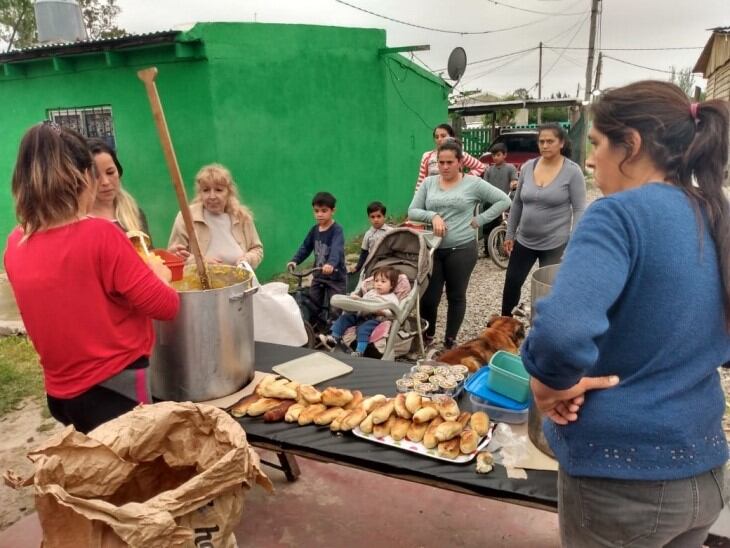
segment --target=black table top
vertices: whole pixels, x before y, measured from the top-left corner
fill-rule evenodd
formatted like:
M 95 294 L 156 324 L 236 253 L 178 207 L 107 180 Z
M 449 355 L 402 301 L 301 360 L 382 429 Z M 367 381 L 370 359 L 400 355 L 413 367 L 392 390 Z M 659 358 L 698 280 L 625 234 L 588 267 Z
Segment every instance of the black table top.
M 557 505 L 557 473 L 547 471 L 528 471 L 528 478 L 524 480 L 507 478 L 504 467 L 498 466 L 488 475 L 476 474 L 474 461 L 463 464 L 453 464 L 376 444 L 356 437 L 350 433 L 331 433 L 328 427 L 307 426 L 285 423 L 264 423 L 260 417 L 239 419 L 251 444 L 277 448 L 297 454 L 369 470 L 387 475 L 530 506 L 555 509 Z M 396 393 L 395 380 L 410 368 L 407 364 L 352 357 L 344 354 L 335 354 L 337 358 L 353 367 L 353 372 L 318 385 L 361 390 L 365 396 L 377 394 L 392 395 Z M 256 342 L 256 370 L 270 372 L 273 366 L 312 352 L 312 350 Z M 468 398 L 461 396 L 459 406 L 468 409 Z

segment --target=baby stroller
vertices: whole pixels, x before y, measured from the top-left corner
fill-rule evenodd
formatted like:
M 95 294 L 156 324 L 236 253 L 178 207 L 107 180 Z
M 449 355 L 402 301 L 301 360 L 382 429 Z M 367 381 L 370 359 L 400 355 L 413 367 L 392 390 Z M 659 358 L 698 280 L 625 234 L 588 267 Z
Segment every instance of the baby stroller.
M 390 360 L 410 352 L 415 338 L 418 344 L 418 354 L 424 354 L 423 331 L 427 328 L 426 321 L 421 319 L 419 302 L 430 280 L 433 254 L 441 240 L 430 233 L 414 230 L 410 228 L 395 228 L 381 238 L 369 255 L 361 271 L 356 290 L 361 290 L 366 279 L 370 277 L 375 269 L 383 267 L 394 267 L 402 273 L 395 292 L 399 299 L 399 304 L 353 299 L 346 295 L 336 295 L 332 297 L 331 306 L 347 311 L 368 314 L 387 308 L 393 313 L 393 317 L 379 326 L 370 337 L 370 342 L 381 355 L 383 359 Z M 349 338 L 346 332 L 345 341 Z

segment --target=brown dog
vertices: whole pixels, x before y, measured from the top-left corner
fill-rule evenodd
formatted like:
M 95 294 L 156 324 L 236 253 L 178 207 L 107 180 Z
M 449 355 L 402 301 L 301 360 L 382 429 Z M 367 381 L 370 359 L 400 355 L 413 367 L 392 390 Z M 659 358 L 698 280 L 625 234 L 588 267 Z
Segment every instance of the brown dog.
M 525 329 L 523 323 L 511 317 L 493 315 L 489 320 L 486 328 L 479 337 L 446 351 L 438 357 L 438 361 L 450 364 L 462 364 L 468 367 L 471 373 L 478 370 L 482 365 L 488 363 L 494 353 L 498 350 L 502 350 L 516 354 L 521 343 L 525 336 Z

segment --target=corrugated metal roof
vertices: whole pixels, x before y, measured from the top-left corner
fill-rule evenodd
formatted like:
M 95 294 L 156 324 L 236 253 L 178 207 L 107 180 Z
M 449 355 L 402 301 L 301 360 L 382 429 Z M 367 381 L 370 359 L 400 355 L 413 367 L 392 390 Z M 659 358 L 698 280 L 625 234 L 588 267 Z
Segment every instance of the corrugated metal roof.
M 5 53 L 0 53 L 0 62 L 10 62 L 63 55 L 120 49 L 142 45 L 160 43 L 173 42 L 182 31 L 169 30 L 140 34 L 132 34 L 117 38 L 86 40 L 74 42 L 38 45 Z

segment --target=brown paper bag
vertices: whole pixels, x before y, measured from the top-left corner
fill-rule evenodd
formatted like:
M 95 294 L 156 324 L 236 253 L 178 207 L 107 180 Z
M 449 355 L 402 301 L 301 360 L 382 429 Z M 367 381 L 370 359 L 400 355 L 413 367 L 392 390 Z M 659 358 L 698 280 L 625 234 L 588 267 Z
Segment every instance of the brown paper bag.
M 43 548 L 74 548 L 82 546 L 96 548 L 145 547 L 235 548 L 236 542 L 232 532 L 243 511 L 244 490 L 257 484 L 272 492 L 272 484 L 260 468 L 259 456 L 248 444 L 243 428 L 224 411 L 211 406 L 188 403 L 165 402 L 140 407 L 83 435 L 70 426 L 28 455 L 36 464 L 35 474 L 25 481 L 9 472 L 4 478 L 10 486 L 35 485 L 36 507 L 44 533 Z

